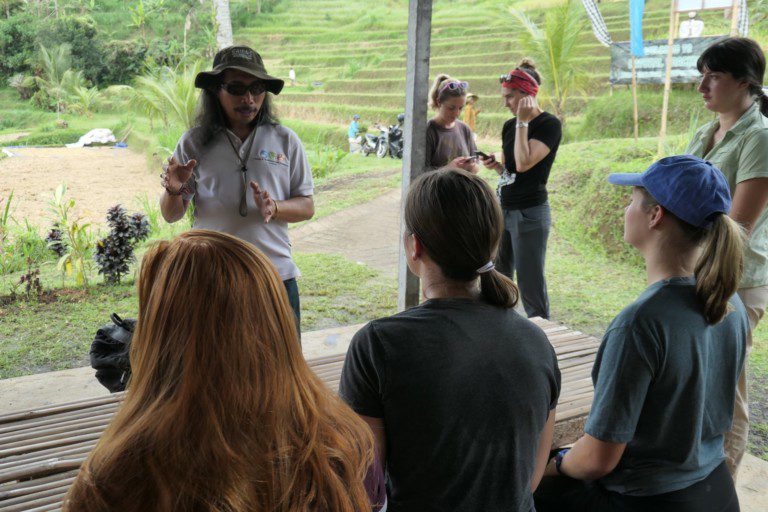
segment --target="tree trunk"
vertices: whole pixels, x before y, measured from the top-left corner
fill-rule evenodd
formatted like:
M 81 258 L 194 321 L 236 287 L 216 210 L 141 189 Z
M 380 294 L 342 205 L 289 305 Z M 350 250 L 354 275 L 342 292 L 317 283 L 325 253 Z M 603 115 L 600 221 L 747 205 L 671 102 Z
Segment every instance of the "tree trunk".
M 233 45 L 233 36 L 229 4 L 229 0 L 214 0 L 215 17 L 217 25 L 216 30 L 216 38 L 218 50 Z

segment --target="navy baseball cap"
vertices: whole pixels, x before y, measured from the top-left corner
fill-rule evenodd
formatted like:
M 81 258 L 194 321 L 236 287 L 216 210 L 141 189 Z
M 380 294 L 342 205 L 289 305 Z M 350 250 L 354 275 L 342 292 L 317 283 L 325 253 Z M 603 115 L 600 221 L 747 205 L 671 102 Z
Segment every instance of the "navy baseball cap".
M 731 197 L 727 181 L 722 172 L 708 161 L 691 155 L 680 155 L 664 158 L 654 163 L 644 173 L 626 173 L 609 175 L 608 180 L 611 184 L 643 187 L 660 205 L 682 220 L 696 227 L 708 227 L 715 215 L 720 213 L 728 214 L 731 208 Z

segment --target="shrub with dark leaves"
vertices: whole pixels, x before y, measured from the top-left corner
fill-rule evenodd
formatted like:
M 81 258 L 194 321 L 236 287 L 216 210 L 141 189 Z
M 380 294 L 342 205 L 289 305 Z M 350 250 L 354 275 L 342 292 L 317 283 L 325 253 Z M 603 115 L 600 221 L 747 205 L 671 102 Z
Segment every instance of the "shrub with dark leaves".
M 142 214 L 136 213 L 129 217 L 122 205 L 117 205 L 107 210 L 107 223 L 111 229 L 109 234 L 97 243 L 94 258 L 99 268 L 98 272 L 104 275 L 106 284 L 120 284 L 121 277 L 128 273 L 130 263 L 134 261 L 134 248 L 137 243 L 147 238 L 149 231 L 148 223 Z
M 136 243 L 145 240 L 149 236 L 150 230 L 150 226 L 144 214 L 138 212 L 131 215 L 130 221 L 132 232 L 132 236 Z
M 66 243 L 62 237 L 62 232 L 58 223 L 55 223 L 49 232 L 45 240 L 47 244 L 47 247 L 59 257 L 63 256 L 66 251 Z

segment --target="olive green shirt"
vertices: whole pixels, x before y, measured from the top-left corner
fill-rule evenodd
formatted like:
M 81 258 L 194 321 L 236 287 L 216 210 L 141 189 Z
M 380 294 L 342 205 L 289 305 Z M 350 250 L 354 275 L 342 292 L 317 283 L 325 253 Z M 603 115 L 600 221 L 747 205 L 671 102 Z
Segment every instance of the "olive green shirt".
M 728 182 L 732 197 L 735 192 L 737 184 L 753 178 L 768 178 L 768 118 L 760 113 L 759 103 L 755 103 L 742 116 L 732 128 L 728 131 L 720 142 L 714 145 L 708 153 L 704 153 L 719 125 L 718 119 L 700 128 L 688 146 L 686 153 L 708 160 L 723 172 Z M 761 213 L 753 227 L 744 256 L 745 266 L 740 288 L 756 287 L 768 284 L 768 208 Z

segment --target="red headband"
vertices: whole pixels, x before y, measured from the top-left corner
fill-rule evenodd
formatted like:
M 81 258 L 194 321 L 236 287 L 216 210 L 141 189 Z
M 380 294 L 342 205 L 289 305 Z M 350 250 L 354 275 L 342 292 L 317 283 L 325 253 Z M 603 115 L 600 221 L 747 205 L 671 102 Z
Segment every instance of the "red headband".
M 511 89 L 518 89 L 524 93 L 532 96 L 536 96 L 539 88 L 539 86 L 535 79 L 528 73 L 518 68 L 516 68 L 507 75 L 506 79 L 502 82 L 502 86 Z

